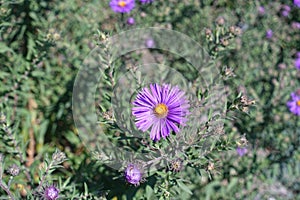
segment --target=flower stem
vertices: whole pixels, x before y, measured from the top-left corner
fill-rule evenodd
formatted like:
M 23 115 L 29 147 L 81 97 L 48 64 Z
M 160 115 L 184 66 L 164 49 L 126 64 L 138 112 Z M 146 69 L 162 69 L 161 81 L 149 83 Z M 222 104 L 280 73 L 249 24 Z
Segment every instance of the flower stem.
M 0 181 L 0 186 L 7 194 L 9 196 L 11 200 L 15 200 L 14 196 L 13 195 L 9 189 L 10 188 L 8 188 L 4 185 L 3 184 L 1 179 Z

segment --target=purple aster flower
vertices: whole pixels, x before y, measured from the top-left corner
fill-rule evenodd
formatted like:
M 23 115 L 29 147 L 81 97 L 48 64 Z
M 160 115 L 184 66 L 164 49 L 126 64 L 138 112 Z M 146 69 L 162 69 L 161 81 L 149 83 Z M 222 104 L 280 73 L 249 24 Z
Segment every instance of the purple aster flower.
M 258 14 L 262 16 L 263 15 L 265 14 L 265 8 L 263 6 L 259 6 L 258 9 Z
M 293 2 L 295 6 L 299 7 L 300 9 L 300 0 L 294 0 Z
M 146 47 L 149 48 L 154 48 L 155 44 L 154 40 L 150 38 L 151 39 L 147 39 L 146 42 Z
M 291 112 L 296 115 L 299 116 L 300 116 L 300 91 L 298 95 L 298 93 L 293 93 L 295 92 L 291 93 L 291 100 L 287 102 L 287 105 L 290 111 Z
M 296 54 L 296 58 L 300 58 L 300 52 L 297 52 Z
M 135 21 L 136 20 L 132 17 L 129 17 L 127 20 L 127 24 L 130 25 L 134 25 Z
M 145 4 L 153 2 L 153 0 L 141 0 L 139 1 L 143 4 Z
M 294 29 L 300 29 L 300 23 L 298 22 L 292 22 L 291 27 Z
M 54 200 L 58 199 L 59 195 L 59 191 L 55 186 L 51 185 L 52 186 L 48 186 L 44 189 L 43 194 L 43 198 L 46 200 Z
M 294 62 L 295 67 L 299 70 L 300 70 L 300 57 L 299 57 L 295 59 Z
M 266 32 L 266 37 L 267 39 L 271 39 L 273 35 L 273 31 L 270 29 L 269 28 Z
M 152 126 L 150 134 L 150 138 L 155 141 L 157 141 L 168 136 L 172 130 L 176 133 L 180 132 L 179 125 L 185 126 L 187 121 L 187 116 L 189 113 L 189 102 L 186 98 L 184 92 L 180 90 L 178 86 L 172 87 L 168 84 L 164 84 L 161 86 L 157 84 L 150 84 L 151 91 L 146 87 L 141 90 L 138 94 L 133 104 L 135 107 L 132 108 L 132 114 L 137 118 L 135 123 L 138 129 L 144 132 L 148 130 Z
M 142 173 L 140 169 L 140 168 L 133 164 L 129 164 L 126 168 L 124 174 L 125 178 L 127 182 L 133 184 L 133 185 L 137 185 L 141 182 L 142 178 Z
M 248 150 L 246 147 L 237 147 L 236 151 L 238 154 L 238 155 L 242 157 L 243 156 L 246 154 L 247 154 Z
M 131 11 L 134 7 L 135 5 L 135 1 L 133 0 L 111 0 L 110 2 L 110 6 L 113 11 L 116 12 L 123 13 L 127 13 Z

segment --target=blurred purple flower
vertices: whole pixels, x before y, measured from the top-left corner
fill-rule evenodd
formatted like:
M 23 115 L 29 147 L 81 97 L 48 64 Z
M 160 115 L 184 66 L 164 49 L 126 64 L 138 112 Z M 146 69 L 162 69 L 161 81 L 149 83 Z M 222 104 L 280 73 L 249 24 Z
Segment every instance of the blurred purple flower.
M 269 28 L 266 32 L 266 37 L 267 39 L 271 39 L 273 36 L 273 31 L 270 29 Z
M 236 151 L 238 155 L 242 157 L 243 156 L 246 154 L 247 154 L 248 150 L 246 147 L 237 147 Z
M 110 6 L 113 11 L 116 12 L 123 13 L 127 13 L 131 11 L 134 7 L 135 5 L 135 1 L 133 0 L 111 0 L 110 2 Z
M 288 5 L 284 5 L 282 6 L 283 10 L 284 10 L 288 12 L 292 11 L 291 10 L 290 6 Z
M 299 116 L 300 116 L 300 94 L 297 94 L 293 92 L 292 94 L 291 92 L 291 100 L 287 102 L 287 105 L 290 111 L 291 112 L 296 115 Z
M 125 178 L 127 182 L 132 184 L 135 185 L 139 185 L 140 181 L 141 183 L 142 177 L 142 173 L 139 167 L 133 164 L 129 164 L 126 168 L 124 174 Z
M 154 40 L 151 38 L 149 39 L 147 39 L 146 42 L 146 47 L 149 48 L 154 48 L 155 44 Z
M 281 12 L 282 16 L 287 17 L 289 14 L 289 12 L 285 10 L 284 10 Z
M 294 29 L 300 29 L 300 23 L 298 22 L 292 22 L 291 27 Z
M 154 1 L 155 0 L 140 0 L 141 3 L 144 4 L 150 3 Z
M 43 198 L 46 200 L 54 200 L 58 199 L 59 195 L 59 191 L 55 186 L 51 185 L 52 186 L 48 186 L 44 189 Z
M 138 93 L 133 105 L 137 107 L 132 107 L 132 114 L 137 118 L 135 123 L 139 130 L 146 131 L 151 127 L 150 138 L 155 141 L 165 138 L 169 135 L 172 130 L 176 133 L 180 132 L 179 125 L 185 126 L 187 121 L 187 116 L 189 113 L 189 101 L 187 100 L 184 92 L 180 90 L 178 86 L 172 87 L 168 84 L 164 84 L 161 86 L 157 84 L 150 84 L 150 92 L 147 86 Z
M 295 6 L 299 7 L 300 9 L 300 0 L 294 0 L 294 2 L 293 2 Z
M 300 70 L 300 57 L 298 57 L 294 60 L 294 64 L 297 69 Z
M 296 54 L 296 58 L 300 58 L 300 52 L 297 52 Z
M 263 6 L 259 6 L 258 9 L 258 14 L 260 15 L 264 15 L 265 13 L 265 8 Z
M 135 23 L 135 19 L 133 17 L 129 17 L 127 20 L 127 24 L 130 25 L 134 25 Z
M 282 16 L 287 17 L 289 14 L 291 10 L 290 6 L 286 5 L 283 5 L 282 8 L 281 12 Z

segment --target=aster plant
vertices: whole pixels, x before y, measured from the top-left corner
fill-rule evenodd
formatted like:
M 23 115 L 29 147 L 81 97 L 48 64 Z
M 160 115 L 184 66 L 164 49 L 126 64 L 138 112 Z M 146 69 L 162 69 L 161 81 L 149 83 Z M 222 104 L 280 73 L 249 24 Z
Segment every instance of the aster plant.
M 150 134 L 150 138 L 155 141 L 157 141 L 170 135 L 171 131 L 178 133 L 180 132 L 179 126 L 185 126 L 188 120 L 189 108 L 190 107 L 189 102 L 186 97 L 184 92 L 180 90 L 178 86 L 173 87 L 169 84 L 164 84 L 161 86 L 157 84 L 150 84 L 150 91 L 147 86 L 141 90 L 137 95 L 136 99 L 133 103 L 132 113 L 135 117 L 136 122 L 135 123 L 138 129 L 144 132 L 152 127 Z

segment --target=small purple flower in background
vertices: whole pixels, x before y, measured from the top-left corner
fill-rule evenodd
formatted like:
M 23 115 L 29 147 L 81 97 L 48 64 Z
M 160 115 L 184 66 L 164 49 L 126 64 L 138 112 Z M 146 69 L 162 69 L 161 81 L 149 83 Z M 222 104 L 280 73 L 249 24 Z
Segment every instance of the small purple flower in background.
M 150 134 L 150 138 L 155 141 L 165 138 L 169 135 L 172 130 L 176 133 L 180 132 L 179 125 L 185 126 L 187 121 L 187 116 L 189 113 L 189 102 L 186 98 L 184 92 L 180 90 L 178 86 L 172 87 L 168 84 L 164 84 L 161 86 L 157 84 L 150 84 L 151 93 L 147 87 L 143 88 L 138 94 L 133 104 L 135 107 L 132 108 L 132 114 L 137 118 L 135 123 L 138 129 L 144 132 L 148 130 L 152 126 Z
M 263 6 L 259 6 L 258 9 L 258 14 L 262 16 L 263 15 L 265 14 L 265 8 Z
M 294 29 L 300 29 L 300 22 L 292 22 L 291 27 Z
M 246 154 L 247 154 L 248 150 L 246 147 L 237 147 L 236 151 L 238 155 L 242 157 L 243 156 Z
M 299 7 L 300 9 L 300 0 L 294 0 L 293 2 L 295 6 Z
M 43 196 L 44 200 L 54 200 L 58 199 L 59 195 L 59 191 L 55 186 L 51 185 L 52 186 L 48 186 L 44 189 Z
M 127 182 L 132 184 L 135 185 L 139 185 L 140 181 L 141 183 L 142 177 L 142 173 L 140 169 L 140 168 L 133 164 L 129 164 L 126 168 L 124 174 L 125 178 Z
M 127 24 L 130 25 L 134 25 L 135 23 L 135 19 L 133 17 L 129 17 L 127 20 Z
M 281 11 L 282 16 L 287 17 L 289 14 L 291 10 L 290 6 L 286 5 L 283 5 Z
M 110 2 L 110 6 L 113 11 L 116 12 L 123 13 L 127 13 L 131 11 L 134 7 L 135 5 L 135 1 L 133 0 L 111 0 Z
M 300 70 L 300 52 L 297 52 L 296 55 L 296 59 L 294 60 L 294 64 L 297 69 Z
M 271 39 L 273 36 L 273 31 L 270 29 L 269 28 L 266 32 L 266 37 L 267 39 Z
M 300 94 L 296 93 L 292 92 L 294 93 L 291 93 L 291 100 L 287 102 L 287 105 L 290 111 L 291 112 L 296 115 L 299 116 L 300 116 Z
M 139 1 L 143 4 L 145 4 L 153 2 L 153 0 L 141 0 Z
M 295 67 L 299 70 L 300 70 L 300 58 L 296 58 L 294 62 Z
M 146 42 L 146 47 L 149 48 L 154 48 L 155 44 L 154 40 L 150 38 L 151 39 L 147 39 Z

